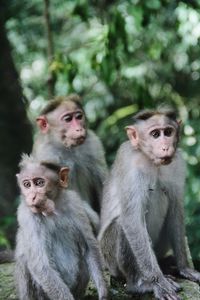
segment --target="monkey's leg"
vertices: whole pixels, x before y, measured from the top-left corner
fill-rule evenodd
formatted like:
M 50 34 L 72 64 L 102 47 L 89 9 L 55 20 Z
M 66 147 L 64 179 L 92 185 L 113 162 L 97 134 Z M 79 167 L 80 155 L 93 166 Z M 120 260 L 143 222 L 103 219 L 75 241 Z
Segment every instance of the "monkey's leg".
M 178 193 L 170 195 L 173 199 L 174 207 L 170 211 L 170 213 L 168 217 L 167 230 L 168 228 L 168 235 L 170 238 L 171 243 L 174 254 L 174 255 L 176 259 L 177 266 L 179 273 L 182 277 L 192 281 L 200 283 L 200 273 L 192 268 L 190 267 L 190 263 L 188 259 L 187 250 L 187 246 L 185 237 L 184 214 L 182 202 L 176 197 Z
M 118 265 L 120 270 L 123 274 L 126 279 L 127 288 L 127 293 L 132 293 L 130 294 L 138 293 L 142 294 L 148 292 L 152 292 L 153 290 L 152 285 L 149 285 L 146 281 L 146 283 L 140 279 L 141 277 L 140 271 L 130 246 L 126 237 L 122 229 L 123 228 L 119 228 L 119 233 L 120 231 L 118 242 L 117 253 L 117 257 Z
M 89 240 L 88 238 L 88 252 L 87 259 L 89 271 L 94 282 L 96 286 L 98 292 L 99 298 L 99 300 L 106 300 L 107 298 L 107 289 L 103 276 L 102 268 L 101 263 L 101 259 L 99 250 L 98 245 L 95 239 L 91 236 Z
M 159 236 L 159 238 L 156 244 L 155 245 L 154 249 L 159 265 L 163 273 L 169 275 L 176 276 L 178 272 L 175 260 L 175 257 L 168 251 L 171 249 L 170 244 L 170 240 L 168 236 L 167 228 L 166 224 L 164 224 Z
M 42 264 L 45 259 L 44 257 L 41 257 L 41 259 L 38 259 L 39 264 L 35 264 L 34 260 L 29 262 L 29 268 L 34 279 L 42 288 L 50 300 L 56 300 L 54 299 L 65 300 L 74 300 L 74 298 L 70 290 L 66 284 L 63 281 L 59 274 L 52 268 L 48 265 Z
M 105 264 L 109 271 L 112 276 L 116 278 L 121 277 L 122 275 L 118 267 L 117 262 L 117 255 L 116 250 L 117 252 L 118 234 L 118 230 L 116 221 L 113 221 L 109 226 L 104 233 L 104 234 L 100 241 L 100 245 L 101 249 L 104 259 Z
M 169 280 L 164 276 L 159 267 L 149 236 L 147 231 L 146 224 L 141 222 L 142 218 L 139 220 L 137 213 L 133 210 L 128 215 L 127 213 L 126 218 L 123 218 L 123 231 L 126 232 L 126 237 L 128 241 L 133 254 L 137 263 L 139 272 L 141 272 L 141 278 L 139 273 L 139 278 L 137 282 L 136 287 L 133 284 L 133 292 L 143 293 L 153 290 L 154 294 L 157 299 L 180 300 L 180 297 L 176 293 L 179 289 L 176 283 L 171 280 Z M 138 221 L 138 226 L 130 226 L 132 220 Z

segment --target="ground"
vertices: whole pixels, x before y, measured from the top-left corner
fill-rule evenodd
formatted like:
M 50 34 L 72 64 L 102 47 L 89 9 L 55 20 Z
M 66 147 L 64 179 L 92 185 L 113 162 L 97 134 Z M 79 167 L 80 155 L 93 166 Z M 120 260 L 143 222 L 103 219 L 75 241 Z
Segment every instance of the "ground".
M 0 264 L 0 300 L 18 300 L 15 289 L 13 277 L 14 269 L 14 263 Z M 200 300 L 200 289 L 198 284 L 185 280 L 178 280 L 183 290 L 179 294 L 182 300 Z M 154 300 L 155 298 L 151 295 L 146 295 L 141 297 L 135 296 L 135 297 L 127 295 L 125 291 L 125 287 L 121 284 L 117 284 L 114 286 L 109 288 L 110 300 L 126 300 L 130 299 L 137 300 Z M 84 300 L 98 300 L 97 294 L 94 286 L 90 281 Z M 108 285 L 110 281 L 109 275 L 105 274 Z

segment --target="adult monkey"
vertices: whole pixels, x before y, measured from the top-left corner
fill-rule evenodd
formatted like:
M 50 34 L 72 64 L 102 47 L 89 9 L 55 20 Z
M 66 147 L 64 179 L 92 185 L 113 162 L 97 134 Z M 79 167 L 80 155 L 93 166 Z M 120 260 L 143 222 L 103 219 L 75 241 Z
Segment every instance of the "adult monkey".
M 80 299 L 83 295 L 91 274 L 91 276 L 98 290 L 99 300 L 107 300 L 107 289 L 102 275 L 100 255 L 97 242 L 94 236 L 90 224 L 94 221 L 89 219 L 83 206 L 83 201 L 80 200 L 76 192 L 67 190 L 69 169 L 66 167 L 60 167 L 49 161 L 38 161 L 32 157 L 24 156 L 20 164 L 20 172 L 17 176 L 22 195 L 20 204 L 17 213 L 19 226 L 17 234 L 16 257 L 16 281 L 20 300 L 45 300 L 49 299 L 70 300 Z
M 51 100 L 43 110 L 37 119 L 37 123 L 40 131 L 33 148 L 33 155 L 42 160 L 53 160 L 57 159 L 59 164 L 69 166 L 70 170 L 70 188 L 71 188 L 78 192 L 82 199 L 90 204 L 94 210 L 99 213 L 100 209 L 100 201 L 102 193 L 102 186 L 107 174 L 107 168 L 105 160 L 103 147 L 98 137 L 91 130 L 87 130 L 85 114 L 81 104 L 80 96 L 74 94 L 67 97 L 61 96 Z
M 183 196 L 185 173 L 185 166 L 180 151 L 177 147 L 179 136 L 179 123 L 174 112 L 166 108 L 161 108 L 154 111 L 148 110 L 142 111 L 135 115 L 132 125 L 126 127 L 129 140 L 121 145 L 112 169 L 110 178 L 106 182 L 103 194 L 101 227 L 99 237 L 101 247 L 106 265 L 113 276 L 122 276 L 126 279 L 128 293 L 144 293 L 152 290 L 157 299 L 175 300 L 180 299 L 176 292 L 179 290 L 179 285 L 170 278 L 164 276 L 158 264 L 157 259 L 162 258 L 170 248 L 173 250 L 178 270 L 181 276 L 190 280 L 200 282 L 200 273 L 190 268 L 187 258 L 186 252 L 183 205 L 182 200 Z

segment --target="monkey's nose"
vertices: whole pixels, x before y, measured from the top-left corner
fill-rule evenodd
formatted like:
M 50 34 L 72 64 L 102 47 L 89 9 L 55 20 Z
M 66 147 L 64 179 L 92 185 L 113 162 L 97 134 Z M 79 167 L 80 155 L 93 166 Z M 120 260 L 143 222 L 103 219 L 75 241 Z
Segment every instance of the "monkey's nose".
M 169 147 L 165 146 L 163 146 L 162 149 L 164 152 L 169 150 Z
M 34 204 L 36 201 L 36 194 L 32 196 L 32 203 Z

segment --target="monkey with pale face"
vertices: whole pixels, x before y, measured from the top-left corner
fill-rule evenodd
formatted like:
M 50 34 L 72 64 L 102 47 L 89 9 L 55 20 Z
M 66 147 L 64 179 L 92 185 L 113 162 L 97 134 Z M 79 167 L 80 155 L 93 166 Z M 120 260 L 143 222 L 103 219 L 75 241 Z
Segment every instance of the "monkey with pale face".
M 98 137 L 92 131 L 87 129 L 85 113 L 82 107 L 80 97 L 76 95 L 71 95 L 67 97 L 58 97 L 48 103 L 37 119 L 37 123 L 40 131 L 34 144 L 33 153 L 39 160 L 53 160 L 57 159 L 58 163 L 62 165 L 66 165 L 70 167 L 70 188 L 78 192 L 82 200 L 86 201 L 99 214 L 103 183 L 107 174 L 107 168 L 105 160 L 103 147 Z
M 114 277 L 123 276 L 126 280 L 128 293 L 142 293 L 153 291 L 157 299 L 175 300 L 180 299 L 178 295 L 179 285 L 169 277 L 164 277 L 157 260 L 163 258 L 170 248 L 173 252 L 178 271 L 182 277 L 193 281 L 200 282 L 200 273 L 189 267 L 186 251 L 183 204 L 183 200 L 185 173 L 185 165 L 181 155 L 181 151 L 177 147 L 179 136 L 179 123 L 174 112 L 166 108 L 161 108 L 154 111 L 148 110 L 142 111 L 135 115 L 132 125 L 126 127 L 129 140 L 121 145 L 111 171 L 110 177 L 106 182 L 103 194 L 101 224 L 99 239 L 106 266 Z
M 45 300 L 49 299 L 70 300 L 79 299 L 84 293 L 90 277 L 90 274 L 98 290 L 99 299 L 103 300 L 107 299 L 107 289 L 103 278 L 101 266 L 101 260 L 97 242 L 94 236 L 90 224 L 94 221 L 89 219 L 82 202 L 76 192 L 67 190 L 69 169 L 66 166 L 61 168 L 53 163 L 45 161 L 41 162 L 32 157 L 24 156 L 20 164 L 20 172 L 17 176 L 18 181 L 21 192 L 21 201 L 17 213 L 19 228 L 18 228 L 15 254 L 16 266 L 15 276 L 20 300 L 27 300 L 36 299 Z

